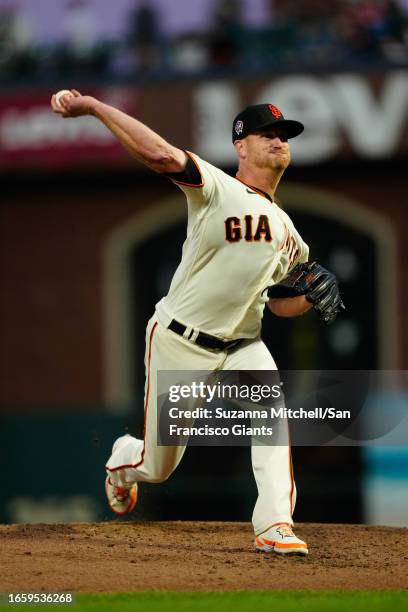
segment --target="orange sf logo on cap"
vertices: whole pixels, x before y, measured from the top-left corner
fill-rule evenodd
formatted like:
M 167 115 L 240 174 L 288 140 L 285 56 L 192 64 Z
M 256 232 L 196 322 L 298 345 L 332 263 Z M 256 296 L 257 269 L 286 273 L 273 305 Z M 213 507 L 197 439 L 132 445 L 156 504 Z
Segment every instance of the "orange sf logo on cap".
M 280 119 L 282 116 L 282 114 L 280 110 L 275 106 L 271 104 L 269 104 L 268 107 L 271 113 L 276 119 Z

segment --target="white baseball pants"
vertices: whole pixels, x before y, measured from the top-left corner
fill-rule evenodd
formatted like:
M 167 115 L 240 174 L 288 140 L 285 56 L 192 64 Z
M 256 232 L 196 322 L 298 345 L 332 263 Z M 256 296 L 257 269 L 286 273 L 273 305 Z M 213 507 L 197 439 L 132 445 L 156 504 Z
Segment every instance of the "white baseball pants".
M 260 339 L 242 342 L 238 347 L 225 351 L 210 351 L 192 343 L 166 328 L 160 323 L 155 315 L 149 322 L 146 333 L 146 342 L 145 365 L 146 371 L 145 394 L 145 415 L 144 440 L 140 440 L 128 435 L 118 439 L 113 446 L 112 454 L 105 467 L 115 485 L 125 482 L 144 482 L 157 483 L 166 480 L 178 465 L 185 451 L 185 446 L 157 446 L 157 412 L 156 408 L 157 386 L 157 371 L 162 370 L 276 370 L 276 365 L 266 346 Z M 287 446 L 251 446 L 252 466 L 258 490 L 258 496 L 252 518 L 255 534 L 259 535 L 275 523 L 282 522 L 293 524 L 292 515 L 296 499 L 296 491 L 293 475 L 289 438 Z

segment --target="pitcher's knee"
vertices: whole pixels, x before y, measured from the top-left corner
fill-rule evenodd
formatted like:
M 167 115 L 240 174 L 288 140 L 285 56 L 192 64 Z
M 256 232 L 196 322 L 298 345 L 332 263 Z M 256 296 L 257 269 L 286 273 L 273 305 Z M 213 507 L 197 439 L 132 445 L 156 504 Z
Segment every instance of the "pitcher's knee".
M 159 468 L 152 472 L 150 479 L 149 477 L 149 482 L 154 483 L 161 483 L 167 480 L 170 476 L 174 470 L 174 468 L 171 469 Z

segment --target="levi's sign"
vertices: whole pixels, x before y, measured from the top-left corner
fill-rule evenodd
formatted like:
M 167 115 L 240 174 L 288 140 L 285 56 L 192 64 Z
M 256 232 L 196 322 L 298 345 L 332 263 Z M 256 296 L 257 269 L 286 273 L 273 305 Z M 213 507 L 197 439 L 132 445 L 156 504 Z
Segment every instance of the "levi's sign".
M 213 164 L 236 166 L 236 156 L 231 140 L 232 120 L 245 105 L 270 102 L 282 109 L 285 117 L 298 119 L 306 125 L 302 136 L 291 141 L 293 163 L 300 165 L 318 164 L 335 159 L 355 157 L 366 159 L 384 159 L 408 154 L 408 73 L 396 70 L 372 77 L 353 73 L 318 75 L 294 74 L 269 80 L 216 81 L 182 85 L 167 84 L 164 94 L 159 84 L 146 85 L 141 88 L 125 86 L 105 87 L 96 92 L 87 92 L 141 120 L 174 145 L 192 150 Z M 133 166 L 134 162 L 125 152 L 111 132 L 95 118 L 88 117 L 72 120 L 63 120 L 52 113 L 49 105 L 50 91 L 34 92 L 3 92 L 0 101 L 0 170 L 29 167 L 47 171 L 51 169 L 81 167 L 87 164 L 100 167 Z
M 408 151 L 407 116 L 408 104 L 408 73 L 395 70 L 375 80 L 361 74 L 341 74 L 320 76 L 304 75 L 292 75 L 278 78 L 270 82 L 258 82 L 249 89 L 247 84 L 208 82 L 196 88 L 194 94 L 194 149 L 200 155 L 217 163 L 229 164 L 235 163 L 235 154 L 231 144 L 231 118 L 248 104 L 257 104 L 271 101 L 283 110 L 285 117 L 301 120 L 305 125 L 305 133 L 291 142 L 294 163 L 301 165 L 320 163 L 337 157 L 354 156 L 369 159 L 387 158 Z

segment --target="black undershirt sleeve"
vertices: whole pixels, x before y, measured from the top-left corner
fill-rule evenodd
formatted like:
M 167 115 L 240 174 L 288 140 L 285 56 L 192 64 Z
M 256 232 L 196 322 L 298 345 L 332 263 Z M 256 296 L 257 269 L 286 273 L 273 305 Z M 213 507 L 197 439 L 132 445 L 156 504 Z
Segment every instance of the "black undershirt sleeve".
M 202 185 L 203 183 L 202 177 L 198 167 L 191 157 L 188 155 L 186 166 L 182 172 L 174 173 L 164 173 L 164 177 L 165 176 L 174 181 L 181 184 L 195 186 L 197 187 Z

